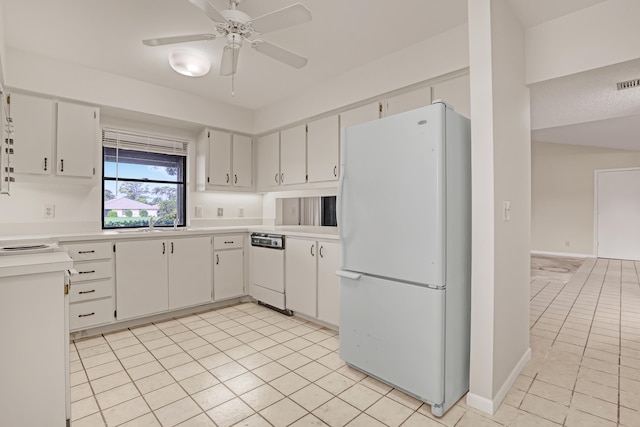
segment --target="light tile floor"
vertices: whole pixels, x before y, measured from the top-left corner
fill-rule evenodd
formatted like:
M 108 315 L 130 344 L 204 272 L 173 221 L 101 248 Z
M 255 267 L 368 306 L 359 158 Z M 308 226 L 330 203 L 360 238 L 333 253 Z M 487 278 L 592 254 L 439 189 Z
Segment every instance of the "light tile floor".
M 492 416 L 467 408 L 463 397 L 442 419 L 433 418 L 428 406 L 345 365 L 338 356 L 338 338 L 336 332 L 297 318 L 290 318 L 252 303 L 246 303 L 73 342 L 71 346 L 72 427 L 95 426 L 346 426 L 514 426 L 640 426 L 640 289 L 638 275 L 640 264 L 628 261 L 588 259 L 574 273 L 551 268 L 549 275 L 531 274 L 531 336 L 532 358 L 497 412 Z

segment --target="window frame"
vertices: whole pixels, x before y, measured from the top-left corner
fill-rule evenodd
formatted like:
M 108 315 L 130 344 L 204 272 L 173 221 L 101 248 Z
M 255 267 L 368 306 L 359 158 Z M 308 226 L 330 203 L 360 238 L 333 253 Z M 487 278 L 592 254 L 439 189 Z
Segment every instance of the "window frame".
M 129 147 L 121 147 L 121 148 L 105 145 L 103 136 L 102 155 L 102 191 L 101 214 L 101 225 L 103 230 L 108 230 L 131 229 L 148 227 L 150 225 L 112 226 L 106 226 L 105 221 L 105 199 L 104 194 L 106 187 L 106 182 L 131 182 L 148 184 L 169 185 L 176 185 L 176 213 L 178 217 L 178 227 L 186 227 L 186 221 L 188 185 L 187 181 L 188 155 L 174 154 L 167 152 L 155 152 L 151 150 L 136 149 Z M 105 176 L 105 161 L 107 155 L 114 155 L 110 153 L 106 154 L 108 150 L 125 150 L 129 152 L 138 152 L 142 154 L 148 153 L 157 156 L 169 156 L 182 158 L 182 167 L 177 168 L 178 172 L 174 181 L 142 178 L 121 178 L 117 176 Z M 173 227 L 173 223 L 153 225 L 155 227 Z M 132 164 L 145 164 L 141 162 Z M 119 195 L 115 194 L 116 198 Z M 133 162 L 126 162 L 131 164 Z

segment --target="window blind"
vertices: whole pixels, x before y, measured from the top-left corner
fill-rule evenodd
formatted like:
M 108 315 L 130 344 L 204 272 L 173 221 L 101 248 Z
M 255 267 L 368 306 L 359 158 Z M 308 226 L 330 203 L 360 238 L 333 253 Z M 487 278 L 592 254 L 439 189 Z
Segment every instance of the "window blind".
M 128 150 L 132 150 L 163 154 L 170 154 L 183 156 L 187 156 L 188 141 L 159 136 L 142 134 L 126 131 L 103 128 L 102 133 L 102 142 L 104 147 Z

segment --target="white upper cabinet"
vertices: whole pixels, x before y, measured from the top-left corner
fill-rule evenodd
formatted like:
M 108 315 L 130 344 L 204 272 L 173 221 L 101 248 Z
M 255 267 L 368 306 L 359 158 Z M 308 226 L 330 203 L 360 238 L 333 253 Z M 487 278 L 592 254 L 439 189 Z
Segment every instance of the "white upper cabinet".
M 14 128 L 13 138 L 14 142 L 11 162 L 15 173 L 38 174 L 48 175 L 55 166 L 52 163 L 53 125 L 54 116 L 53 111 L 53 104 L 51 100 L 19 94 L 10 94 L 10 107 Z
M 258 138 L 256 150 L 257 156 L 257 186 L 260 188 L 278 186 L 280 183 L 280 134 L 278 132 Z
M 339 169 L 339 118 L 337 115 L 310 122 L 307 126 L 307 166 L 308 182 L 313 182 L 334 181 L 338 179 Z
M 455 111 L 468 118 L 470 118 L 470 83 L 469 76 L 468 74 L 434 85 L 433 88 L 433 100 L 441 99 L 453 107 Z
M 383 116 L 389 116 L 411 110 L 431 104 L 432 97 L 431 96 L 431 87 L 423 87 L 407 92 L 403 93 L 387 98 L 383 102 Z
M 340 113 L 340 127 L 344 128 L 360 124 L 379 119 L 380 115 L 381 106 L 380 102 L 375 102 L 368 104 Z
M 252 187 L 252 141 L 251 137 L 240 135 L 233 135 L 232 140 L 233 159 L 232 163 L 233 179 L 233 187 Z
M 93 177 L 95 173 L 95 149 L 98 138 L 98 108 L 64 102 L 58 102 L 58 117 L 56 151 L 56 173 L 63 176 L 86 177 Z
M 306 125 L 301 125 L 296 127 L 291 128 L 281 131 L 280 136 L 280 183 L 283 185 L 302 184 L 306 182 Z
M 209 185 L 227 186 L 231 186 L 231 134 L 226 132 L 211 130 L 209 133 L 209 171 L 207 181 Z
M 197 142 L 196 165 L 196 186 L 199 191 L 206 190 L 220 190 L 226 187 L 233 187 L 245 191 L 252 188 L 252 137 L 237 135 L 222 131 L 205 129 L 199 136 Z

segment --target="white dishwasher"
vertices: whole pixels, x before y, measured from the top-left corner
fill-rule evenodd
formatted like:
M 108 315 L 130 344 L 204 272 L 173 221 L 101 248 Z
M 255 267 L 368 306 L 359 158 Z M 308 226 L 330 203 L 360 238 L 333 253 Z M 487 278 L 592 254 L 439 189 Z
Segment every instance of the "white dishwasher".
M 250 295 L 264 305 L 278 310 L 289 315 L 293 314 L 288 310 L 286 310 L 285 297 L 284 268 L 284 257 L 285 241 L 284 236 L 280 235 L 264 233 L 251 233 L 250 262 Z

